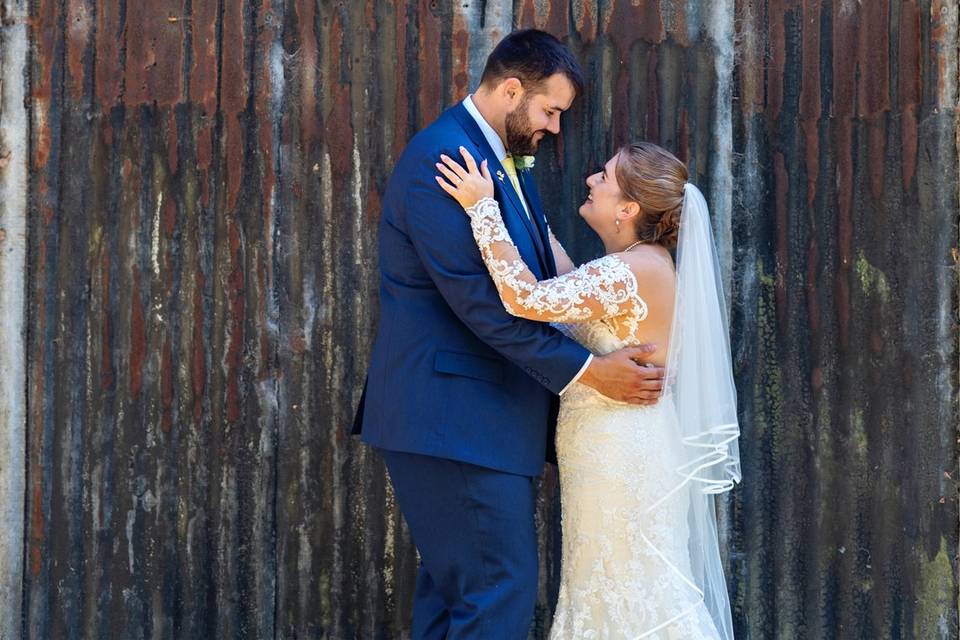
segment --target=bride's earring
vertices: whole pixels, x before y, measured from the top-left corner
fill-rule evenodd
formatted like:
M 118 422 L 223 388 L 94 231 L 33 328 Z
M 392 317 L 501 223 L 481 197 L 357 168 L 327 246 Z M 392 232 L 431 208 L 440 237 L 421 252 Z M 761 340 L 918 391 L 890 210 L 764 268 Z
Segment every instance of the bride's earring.
M 617 232 L 618 234 L 620 231 L 620 227 L 621 221 L 618 217 L 616 220 Z

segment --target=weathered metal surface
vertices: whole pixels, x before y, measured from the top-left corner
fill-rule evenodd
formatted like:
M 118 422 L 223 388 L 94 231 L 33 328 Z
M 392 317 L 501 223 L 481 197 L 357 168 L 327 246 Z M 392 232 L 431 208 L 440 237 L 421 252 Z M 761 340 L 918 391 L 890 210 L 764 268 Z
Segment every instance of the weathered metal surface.
M 26 637 L 401 637 L 407 630 L 416 556 L 379 459 L 347 436 L 377 318 L 375 240 L 381 190 L 400 151 L 413 134 L 474 87 L 487 52 L 511 27 L 536 25 L 562 37 L 583 62 L 589 86 L 564 120 L 562 135 L 540 151 L 536 172 L 553 226 L 578 259 L 594 256 L 600 247 L 576 216 L 586 174 L 629 138 L 651 139 L 677 151 L 709 198 L 729 284 L 742 415 L 745 483 L 723 508 L 722 529 L 739 636 L 748 637 L 954 637 L 957 632 L 957 432 L 956 267 L 950 250 L 957 245 L 957 9 L 954 2 L 784 0 L 720 2 L 503 0 L 486 2 L 253 0 L 232 2 L 39 0 L 31 5 L 27 420 L 23 611 Z M 541 589 L 533 638 L 548 630 L 559 567 L 558 486 L 552 470 L 540 483 Z
M 27 249 L 28 114 L 26 101 L 27 83 L 26 63 L 29 46 L 27 2 L 19 1 L 0 1 L 0 524 L 0 639 L 19 637 L 21 626 L 24 522 L 23 499 L 25 486 L 26 370 L 26 296 L 25 268 Z
M 958 210 L 957 151 L 957 5 L 939 2 L 782 1 L 737 3 L 740 48 L 735 126 L 736 171 L 734 329 L 745 436 L 744 467 L 747 482 L 737 495 L 738 513 L 734 546 L 740 556 L 733 577 L 738 615 L 753 637 L 957 638 L 957 553 L 956 258 Z

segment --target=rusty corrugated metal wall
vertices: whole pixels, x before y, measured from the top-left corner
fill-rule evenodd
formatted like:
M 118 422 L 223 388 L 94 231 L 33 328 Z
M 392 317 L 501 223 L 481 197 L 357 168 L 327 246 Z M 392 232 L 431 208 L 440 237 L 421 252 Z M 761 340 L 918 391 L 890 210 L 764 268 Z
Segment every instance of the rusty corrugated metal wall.
M 562 136 L 542 148 L 536 171 L 555 228 L 579 259 L 591 258 L 600 247 L 573 214 L 586 174 L 629 137 L 655 140 L 680 154 L 710 201 L 731 296 L 737 378 L 741 397 L 745 483 L 723 507 L 722 527 L 738 634 L 746 638 L 957 637 L 957 461 L 958 11 L 956 2 L 937 0 L 508 1 L 158 0 L 36 0 L 25 17 L 22 2 L 2 1 L 4 26 L 30 24 L 28 160 L 30 170 L 27 248 L 26 439 L 22 627 L 24 637 L 402 637 L 407 626 L 416 557 L 378 460 L 347 436 L 377 317 L 375 239 L 381 188 L 408 138 L 473 87 L 490 46 L 514 26 L 539 26 L 566 40 L 587 69 L 588 91 L 565 118 Z M 558 488 L 552 471 L 543 478 L 541 497 L 541 591 L 533 637 L 547 632 L 559 565 Z M 22 628 L 19 615 L 2 612 L 4 628 Z

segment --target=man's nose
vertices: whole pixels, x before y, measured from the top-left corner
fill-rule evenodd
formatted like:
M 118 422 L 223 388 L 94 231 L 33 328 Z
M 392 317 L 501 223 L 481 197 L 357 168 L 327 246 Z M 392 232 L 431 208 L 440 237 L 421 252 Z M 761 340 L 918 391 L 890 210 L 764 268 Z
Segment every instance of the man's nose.
M 559 115 L 554 115 L 556 116 L 551 117 L 548 124 L 548 129 L 551 133 L 555 135 L 559 134 L 560 128 L 560 120 Z

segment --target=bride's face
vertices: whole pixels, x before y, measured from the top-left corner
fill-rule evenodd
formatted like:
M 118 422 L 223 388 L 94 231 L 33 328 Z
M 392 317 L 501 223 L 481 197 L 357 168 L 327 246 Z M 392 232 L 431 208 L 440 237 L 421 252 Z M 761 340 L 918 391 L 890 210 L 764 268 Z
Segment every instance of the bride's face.
M 579 208 L 580 216 L 602 237 L 617 232 L 617 219 L 621 219 L 621 226 L 631 223 L 627 221 L 632 217 L 616 179 L 616 170 L 619 154 L 609 159 L 602 170 L 587 177 L 586 182 L 589 189 L 586 200 Z

